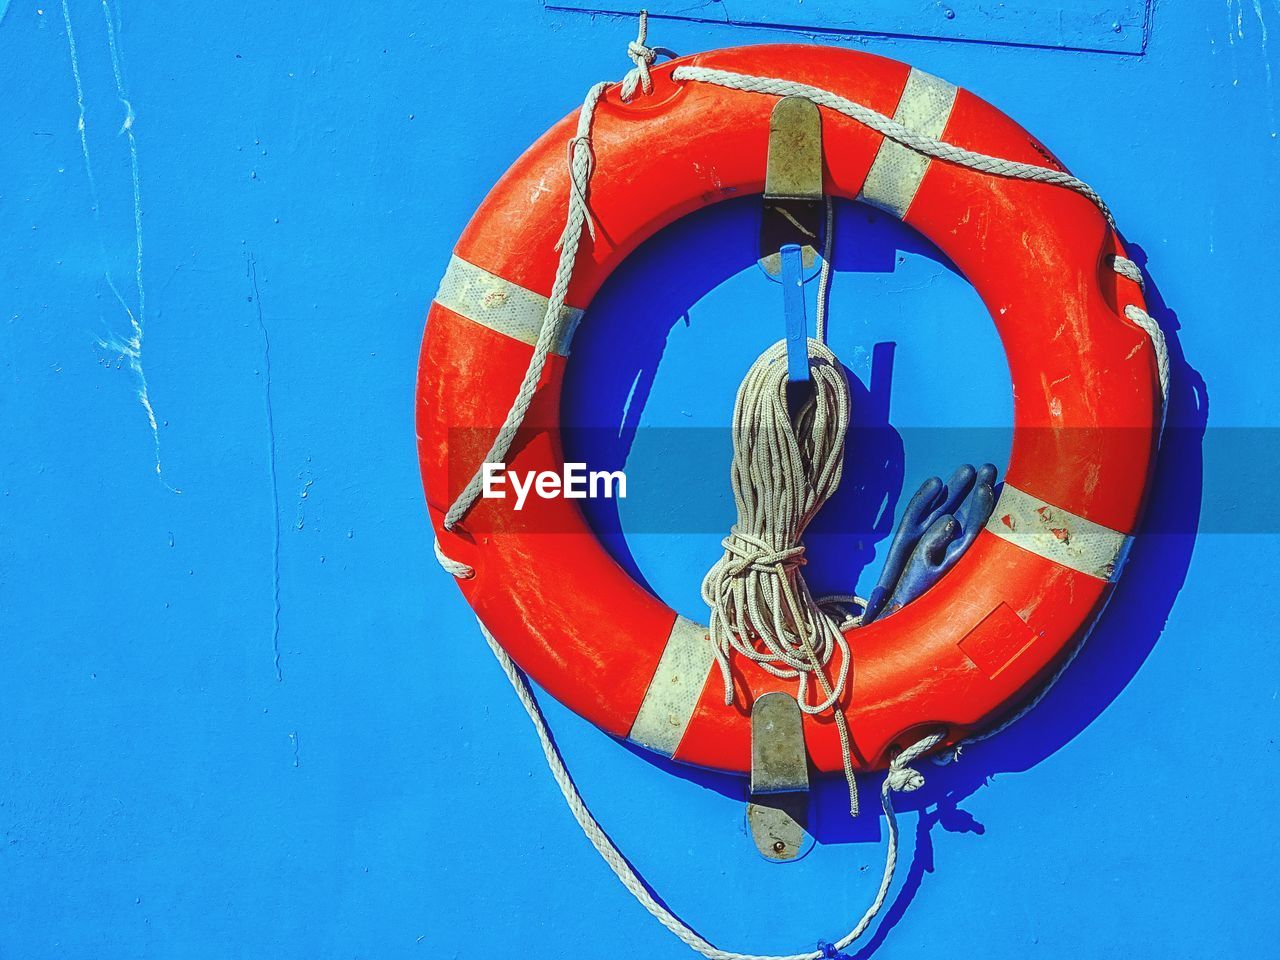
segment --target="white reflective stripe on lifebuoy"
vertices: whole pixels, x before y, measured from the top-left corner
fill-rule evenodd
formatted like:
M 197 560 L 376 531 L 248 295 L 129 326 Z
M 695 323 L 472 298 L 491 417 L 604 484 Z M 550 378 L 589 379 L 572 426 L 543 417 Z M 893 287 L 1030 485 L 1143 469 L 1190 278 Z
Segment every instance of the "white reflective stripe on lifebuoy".
M 1071 569 L 1105 580 L 1115 579 L 1132 538 L 1111 528 L 1101 525 L 1037 498 L 1006 483 L 987 525 L 986 530 L 1020 547 Z
M 881 144 L 862 188 L 860 198 L 900 219 L 904 218 L 930 164 L 930 158 L 892 140 L 885 139 Z M 958 90 L 952 84 L 912 67 L 893 118 L 913 132 L 933 138 L 940 138 L 951 114 Z
M 707 628 L 681 616 L 677 617 L 630 732 L 629 739 L 668 757 L 674 756 L 699 700 L 714 662 L 713 649 L 706 636 Z
M 531 345 L 536 345 L 546 314 L 549 299 L 491 273 L 454 255 L 450 261 L 435 297 L 436 302 L 454 312 L 499 333 Z M 565 307 L 565 320 L 556 343 L 552 345 L 552 352 L 567 357 L 572 336 L 583 314 L 581 309 Z

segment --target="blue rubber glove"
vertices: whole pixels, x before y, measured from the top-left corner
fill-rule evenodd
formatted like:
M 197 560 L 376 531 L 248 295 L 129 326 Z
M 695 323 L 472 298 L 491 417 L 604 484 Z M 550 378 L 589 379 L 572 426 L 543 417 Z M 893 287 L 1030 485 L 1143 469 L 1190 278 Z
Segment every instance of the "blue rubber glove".
M 965 463 L 959 467 L 945 485 L 938 477 L 929 477 L 911 499 L 892 541 L 879 581 L 870 596 L 863 617 L 863 624 L 872 622 L 883 614 L 890 614 L 921 595 L 947 572 L 971 544 L 985 525 L 994 507 L 996 467 L 985 463 L 977 469 Z

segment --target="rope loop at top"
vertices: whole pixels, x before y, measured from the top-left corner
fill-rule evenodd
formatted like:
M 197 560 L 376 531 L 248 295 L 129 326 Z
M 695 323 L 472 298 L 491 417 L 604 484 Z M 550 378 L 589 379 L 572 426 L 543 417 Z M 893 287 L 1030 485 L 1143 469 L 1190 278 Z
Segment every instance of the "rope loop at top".
M 626 74 L 621 82 L 620 97 L 625 102 L 630 100 L 635 94 L 637 87 L 641 88 L 646 95 L 651 93 L 653 87 L 650 68 L 657 58 L 657 50 L 646 45 L 648 15 L 646 10 L 641 10 L 639 16 L 638 34 L 636 39 L 628 43 L 627 54 L 635 66 Z

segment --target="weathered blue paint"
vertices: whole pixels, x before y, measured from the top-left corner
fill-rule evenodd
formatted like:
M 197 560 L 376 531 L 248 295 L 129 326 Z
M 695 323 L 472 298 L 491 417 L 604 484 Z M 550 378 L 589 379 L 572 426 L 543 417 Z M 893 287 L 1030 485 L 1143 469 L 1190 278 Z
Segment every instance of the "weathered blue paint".
M 459 230 L 502 169 L 597 79 L 622 74 L 632 20 L 545 9 L 538 0 L 460 4 L 143 4 L 68 0 L 82 93 L 78 96 L 61 3 L 20 0 L 0 22 L 0 206 L 4 447 L 0 463 L 0 867 L 5 883 L 0 955 L 17 958 L 684 957 L 686 952 L 619 889 L 566 814 L 524 719 L 430 548 L 416 466 L 411 402 L 422 316 Z M 903 873 L 869 947 L 888 957 L 1110 958 L 1254 955 L 1280 933 L 1271 901 L 1279 664 L 1267 641 L 1279 610 L 1268 581 L 1279 537 L 1269 502 L 1280 402 L 1276 397 L 1277 101 L 1270 57 L 1280 20 L 1275 1 L 1157 5 L 1144 56 L 822 33 L 821 38 L 902 58 L 977 92 L 1021 120 L 1107 197 L 1153 281 L 1153 311 L 1176 337 L 1172 434 L 1157 479 L 1150 535 L 1135 546 L 1121 587 L 1088 651 L 1037 713 L 906 799 Z M 608 286 L 580 330 L 566 406 L 578 443 L 594 464 L 627 463 L 631 497 L 596 514 L 618 554 L 685 614 L 700 615 L 697 585 L 732 517 L 723 447 L 665 453 L 654 426 L 724 426 L 741 373 L 781 329 L 777 292 L 754 266 L 759 235 L 750 199 L 685 220 L 640 251 Z M 873 212 L 839 205 L 830 339 L 852 373 L 865 436 L 839 501 L 874 533 L 815 537 L 810 571 L 820 586 L 872 582 L 905 488 L 963 461 L 1005 463 L 1010 406 L 1003 356 L 974 293 L 927 244 Z M 821 787 L 820 846 L 800 864 L 764 864 L 742 832 L 741 783 L 651 761 L 550 705 L 551 725 L 601 820 L 663 898 L 718 944 L 787 952 L 839 934 L 870 898 L 882 852 L 881 820 L 846 821 L 837 781 Z M 803 32 L 664 18 L 651 38 L 678 51 L 813 37 Z M 692 502 L 671 476 L 700 470 L 722 493 Z M 696 535 L 631 532 L 696 523 Z

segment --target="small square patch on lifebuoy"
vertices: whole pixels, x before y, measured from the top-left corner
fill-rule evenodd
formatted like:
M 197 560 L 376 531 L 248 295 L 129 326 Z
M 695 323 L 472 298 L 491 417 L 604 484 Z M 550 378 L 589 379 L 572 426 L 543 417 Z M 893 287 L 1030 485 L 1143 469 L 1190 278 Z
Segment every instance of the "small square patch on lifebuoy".
M 962 652 L 992 680 L 1012 664 L 1036 640 L 1036 635 L 1008 604 L 1002 603 L 957 643 Z

